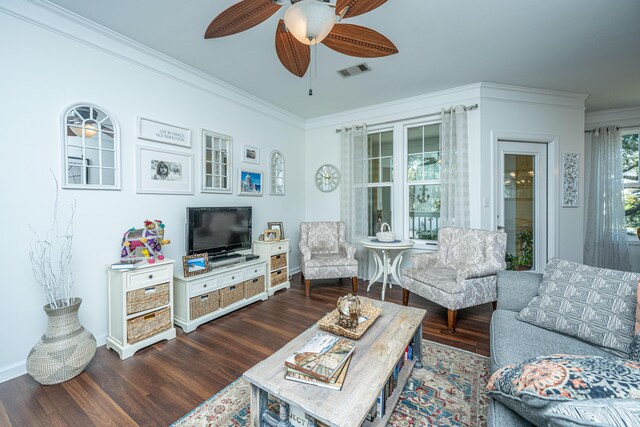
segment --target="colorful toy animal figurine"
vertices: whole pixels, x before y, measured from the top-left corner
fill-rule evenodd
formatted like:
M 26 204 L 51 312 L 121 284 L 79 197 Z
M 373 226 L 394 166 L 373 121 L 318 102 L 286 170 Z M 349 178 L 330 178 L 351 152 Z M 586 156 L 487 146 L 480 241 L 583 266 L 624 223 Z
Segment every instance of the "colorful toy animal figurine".
M 168 245 L 170 241 L 164 239 L 165 225 L 159 220 L 151 221 L 147 220 L 144 222 L 145 228 L 139 229 L 132 228 L 125 232 L 122 242 L 121 260 L 125 260 L 138 259 L 142 260 L 147 259 L 149 263 L 154 263 L 156 259 L 161 260 L 165 258 L 162 252 L 162 245 Z

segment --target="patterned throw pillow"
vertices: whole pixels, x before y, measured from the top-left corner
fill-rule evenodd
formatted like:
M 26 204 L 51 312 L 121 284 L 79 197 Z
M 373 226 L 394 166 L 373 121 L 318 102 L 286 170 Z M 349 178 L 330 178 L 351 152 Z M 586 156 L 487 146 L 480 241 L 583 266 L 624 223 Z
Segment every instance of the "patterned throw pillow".
M 601 400 L 586 401 L 566 402 L 551 406 L 545 414 L 549 422 L 549 426 L 560 427 L 593 427 L 616 426 L 636 426 L 640 425 L 640 400 L 634 399 L 599 399 Z
M 494 373 L 488 382 L 487 390 L 490 395 L 534 424 L 547 424 L 549 413 L 553 407 L 563 402 L 586 401 L 596 399 L 640 399 L 640 363 L 631 360 L 596 356 L 553 355 L 536 357 L 515 365 L 507 365 Z
M 518 319 L 546 329 L 577 337 L 583 340 L 594 344 L 621 357 L 628 357 L 633 339 L 639 274 L 593 267 L 554 258 L 547 265 L 537 296 L 517 315 Z

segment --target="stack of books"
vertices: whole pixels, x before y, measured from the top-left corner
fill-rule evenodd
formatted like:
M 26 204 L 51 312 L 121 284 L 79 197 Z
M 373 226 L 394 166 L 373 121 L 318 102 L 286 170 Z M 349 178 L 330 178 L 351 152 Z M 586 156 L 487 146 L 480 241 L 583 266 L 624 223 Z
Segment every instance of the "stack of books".
M 113 264 L 111 264 L 111 269 L 114 270 L 127 270 L 134 269 L 148 262 L 144 259 L 140 260 L 141 259 L 126 259 Z
M 387 412 L 387 400 L 394 392 L 398 384 L 398 379 L 400 372 L 404 366 L 406 361 L 413 360 L 414 344 L 414 340 L 412 340 L 405 350 L 402 356 L 398 360 L 391 374 L 385 383 L 378 396 L 376 402 L 365 419 L 373 421 L 377 416 L 381 418 L 385 416 Z
M 341 390 L 353 352 L 355 348 L 355 343 L 346 339 L 323 333 L 319 333 L 310 339 L 297 351 L 285 361 L 286 368 L 285 379 L 314 385 L 335 390 Z

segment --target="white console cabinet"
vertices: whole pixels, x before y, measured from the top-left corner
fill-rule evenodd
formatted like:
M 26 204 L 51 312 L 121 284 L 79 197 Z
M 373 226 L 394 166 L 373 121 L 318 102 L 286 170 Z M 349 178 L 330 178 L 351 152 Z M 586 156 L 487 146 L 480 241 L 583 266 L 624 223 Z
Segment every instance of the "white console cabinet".
M 253 253 L 267 262 L 266 267 L 266 281 L 267 291 L 270 296 L 280 289 L 290 288 L 289 273 L 289 239 L 285 239 L 275 242 L 253 241 Z
M 265 260 L 258 259 L 213 269 L 205 273 L 185 278 L 182 271 L 178 272 L 174 278 L 175 311 L 174 318 L 174 323 L 182 328 L 187 333 L 192 331 L 202 324 L 260 300 L 266 300 L 268 296 L 265 287 Z
M 132 270 L 112 270 L 108 268 L 109 325 L 106 347 L 114 350 L 119 354 L 121 359 L 126 359 L 142 348 L 163 340 L 169 340 L 176 337 L 176 331 L 173 325 L 173 260 L 165 259 L 151 264 L 146 264 Z

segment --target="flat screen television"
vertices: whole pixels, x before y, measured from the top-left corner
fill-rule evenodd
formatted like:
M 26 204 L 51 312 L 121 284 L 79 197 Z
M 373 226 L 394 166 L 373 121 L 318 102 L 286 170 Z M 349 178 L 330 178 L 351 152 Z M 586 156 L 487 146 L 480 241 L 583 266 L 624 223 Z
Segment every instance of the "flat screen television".
M 196 253 L 208 253 L 210 257 L 233 255 L 233 252 L 251 248 L 252 236 L 252 207 L 203 207 L 197 208 L 187 207 L 187 251 L 189 255 Z

